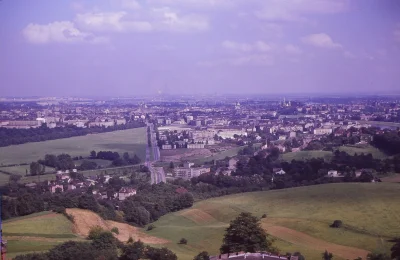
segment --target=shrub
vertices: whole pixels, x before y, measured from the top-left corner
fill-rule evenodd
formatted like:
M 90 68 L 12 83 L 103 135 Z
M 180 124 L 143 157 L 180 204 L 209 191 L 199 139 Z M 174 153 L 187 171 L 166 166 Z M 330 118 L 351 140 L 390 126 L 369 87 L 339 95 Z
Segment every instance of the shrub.
M 134 241 L 132 237 L 133 236 L 129 236 L 129 239 L 128 237 L 127 243 L 133 243 Z
M 267 214 L 263 214 L 261 218 L 266 218 L 267 216 Z
M 342 227 L 343 223 L 341 220 L 336 220 L 329 226 L 333 228 L 338 228 Z
M 119 229 L 117 227 L 113 227 L 111 230 L 112 233 L 119 234 Z
M 103 234 L 104 230 L 102 227 L 99 226 L 95 226 L 90 229 L 90 230 L 87 238 L 91 240 L 99 238 L 101 234 L 102 232 Z
M 59 214 L 65 214 L 66 210 L 64 207 L 56 207 L 52 210 L 55 212 Z
M 147 228 L 147 231 L 150 231 L 154 229 L 155 227 L 155 226 L 151 224 L 151 226 L 150 224 Z
M 185 246 L 188 242 L 188 240 L 184 238 L 181 238 L 179 242 L 179 244 L 185 244 Z

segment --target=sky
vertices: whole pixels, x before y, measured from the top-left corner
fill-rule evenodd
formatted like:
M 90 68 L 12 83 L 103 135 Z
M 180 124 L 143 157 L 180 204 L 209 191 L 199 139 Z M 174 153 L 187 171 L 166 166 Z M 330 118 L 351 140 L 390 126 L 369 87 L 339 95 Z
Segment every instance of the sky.
M 0 96 L 122 96 L 153 95 L 158 93 L 179 94 L 255 94 L 318 93 L 387 94 L 400 93 L 400 0 L 74 0 L 0 0 Z

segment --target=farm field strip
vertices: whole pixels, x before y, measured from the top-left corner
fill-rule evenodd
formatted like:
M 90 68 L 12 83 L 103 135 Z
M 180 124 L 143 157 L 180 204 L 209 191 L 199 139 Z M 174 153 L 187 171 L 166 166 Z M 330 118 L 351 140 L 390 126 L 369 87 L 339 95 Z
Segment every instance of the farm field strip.
M 137 128 L 131 129 L 98 134 L 94 134 L 83 136 L 52 140 L 41 142 L 29 143 L 4 147 L 0 147 L 0 164 L 6 165 L 11 164 L 29 163 L 42 158 L 47 154 L 56 154 L 67 153 L 73 156 L 88 156 L 91 151 L 109 150 L 121 153 L 128 152 L 132 155 L 135 153 L 143 160 L 145 159 L 146 135 L 146 128 Z

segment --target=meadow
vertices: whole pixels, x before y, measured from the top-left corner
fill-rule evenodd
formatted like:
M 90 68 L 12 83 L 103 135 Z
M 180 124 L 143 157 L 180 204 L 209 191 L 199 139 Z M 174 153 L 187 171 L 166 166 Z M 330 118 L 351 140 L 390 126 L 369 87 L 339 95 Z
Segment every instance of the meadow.
M 289 162 L 293 160 L 305 161 L 314 158 L 322 158 L 326 161 L 330 161 L 333 157 L 333 152 L 329 151 L 308 151 L 304 150 L 302 151 L 285 153 L 280 156 L 283 161 Z M 373 158 L 380 159 L 385 159 L 389 157 L 381 151 L 373 146 L 368 145 L 363 147 L 355 146 L 341 146 L 337 149 L 340 151 L 344 151 L 350 155 L 365 153 L 363 154 L 372 154 Z
M 190 209 L 172 213 L 162 217 L 153 224 L 157 227 L 148 233 L 171 241 L 167 246 L 177 254 L 179 259 L 191 259 L 199 252 L 204 250 L 214 254 L 218 254 L 224 231 L 230 221 L 242 211 L 248 211 L 259 217 L 266 213 L 268 218 L 262 219 L 262 224 L 270 235 L 276 238 L 276 244 L 282 253 L 288 252 L 299 251 L 308 259 L 320 259 L 322 252 L 326 249 L 330 251 L 335 255 L 335 259 L 353 259 L 359 256 L 365 257 L 368 252 L 375 251 L 388 251 L 391 244 L 385 241 L 389 238 L 400 236 L 400 206 L 398 202 L 400 198 L 400 185 L 393 183 L 352 183 L 350 184 L 332 184 L 259 192 L 231 195 L 198 202 Z M 328 227 L 336 219 L 343 220 L 344 228 L 336 229 Z M 188 245 L 180 245 L 176 243 L 183 237 L 189 240 Z
M 146 137 L 146 128 L 134 128 L 136 129 L 131 129 L 98 134 L 94 134 L 83 136 L 32 143 L 28 143 L 19 145 L 14 145 L 0 148 L 0 165 L 27 163 L 43 158 L 47 154 L 56 154 L 67 153 L 74 157 L 77 156 L 82 156 L 87 157 L 92 150 L 99 151 L 113 151 L 121 153 L 128 152 L 132 155 L 136 154 L 143 160 L 145 159 Z
M 322 252 L 326 249 L 334 254 L 334 260 L 354 259 L 360 256 L 364 259 L 369 252 L 389 252 L 391 245 L 387 239 L 400 236 L 400 206 L 398 202 L 400 198 L 400 185 L 396 183 L 343 183 L 341 184 L 330 184 L 230 195 L 197 202 L 191 208 L 165 215 L 152 224 L 156 227 L 150 231 L 111 221 L 104 221 L 95 213 L 78 209 L 68 209 L 68 213 L 75 216 L 75 224 L 70 223 L 63 215 L 45 212 L 4 221 L 3 233 L 8 241 L 8 252 L 13 255 L 35 251 L 47 250 L 57 244 L 70 239 L 82 240 L 91 226 L 100 224 L 107 229 L 117 226 L 120 231 L 119 239 L 125 242 L 130 235 L 156 247 L 167 247 L 176 253 L 179 260 L 192 260 L 195 255 L 202 251 L 207 251 L 211 254 L 218 254 L 224 232 L 230 221 L 243 211 L 250 212 L 259 217 L 267 213 L 267 218 L 261 218 L 262 225 L 270 236 L 275 239 L 274 243 L 282 253 L 299 251 L 308 259 L 320 259 Z M 338 229 L 328 227 L 335 220 L 343 220 L 343 227 Z M 188 239 L 188 245 L 177 244 L 182 237 Z
M 365 154 L 372 154 L 373 158 L 378 159 L 386 159 L 388 156 L 384 153 L 378 149 L 372 146 L 369 145 L 364 147 L 350 146 L 343 146 L 339 147 L 338 151 L 343 151 L 351 155 L 364 153 Z
M 290 162 L 293 160 L 303 161 L 314 158 L 322 158 L 327 161 L 329 161 L 331 160 L 333 156 L 332 152 L 328 151 L 299 151 L 297 152 L 292 152 L 286 153 L 281 155 L 281 159 L 284 161 Z
M 7 257 L 10 259 L 19 254 L 25 254 L 37 251 L 45 251 L 50 249 L 56 245 L 69 240 L 82 240 L 72 232 L 73 228 L 73 225 L 65 216 L 46 211 L 22 217 L 14 218 L 3 222 L 3 235 L 7 241 Z

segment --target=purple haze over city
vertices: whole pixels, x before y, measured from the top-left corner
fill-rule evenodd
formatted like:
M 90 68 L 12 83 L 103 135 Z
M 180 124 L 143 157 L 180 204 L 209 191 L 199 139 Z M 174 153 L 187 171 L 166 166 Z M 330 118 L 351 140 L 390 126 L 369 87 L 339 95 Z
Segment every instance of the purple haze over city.
M 0 96 L 75 96 L 80 95 L 103 96 L 131 96 L 161 92 L 175 94 L 212 93 L 252 94 L 311 93 L 400 93 L 400 1 L 396 0 L 85 0 L 80 1 L 52 0 L 1 0 L 0 5 Z

